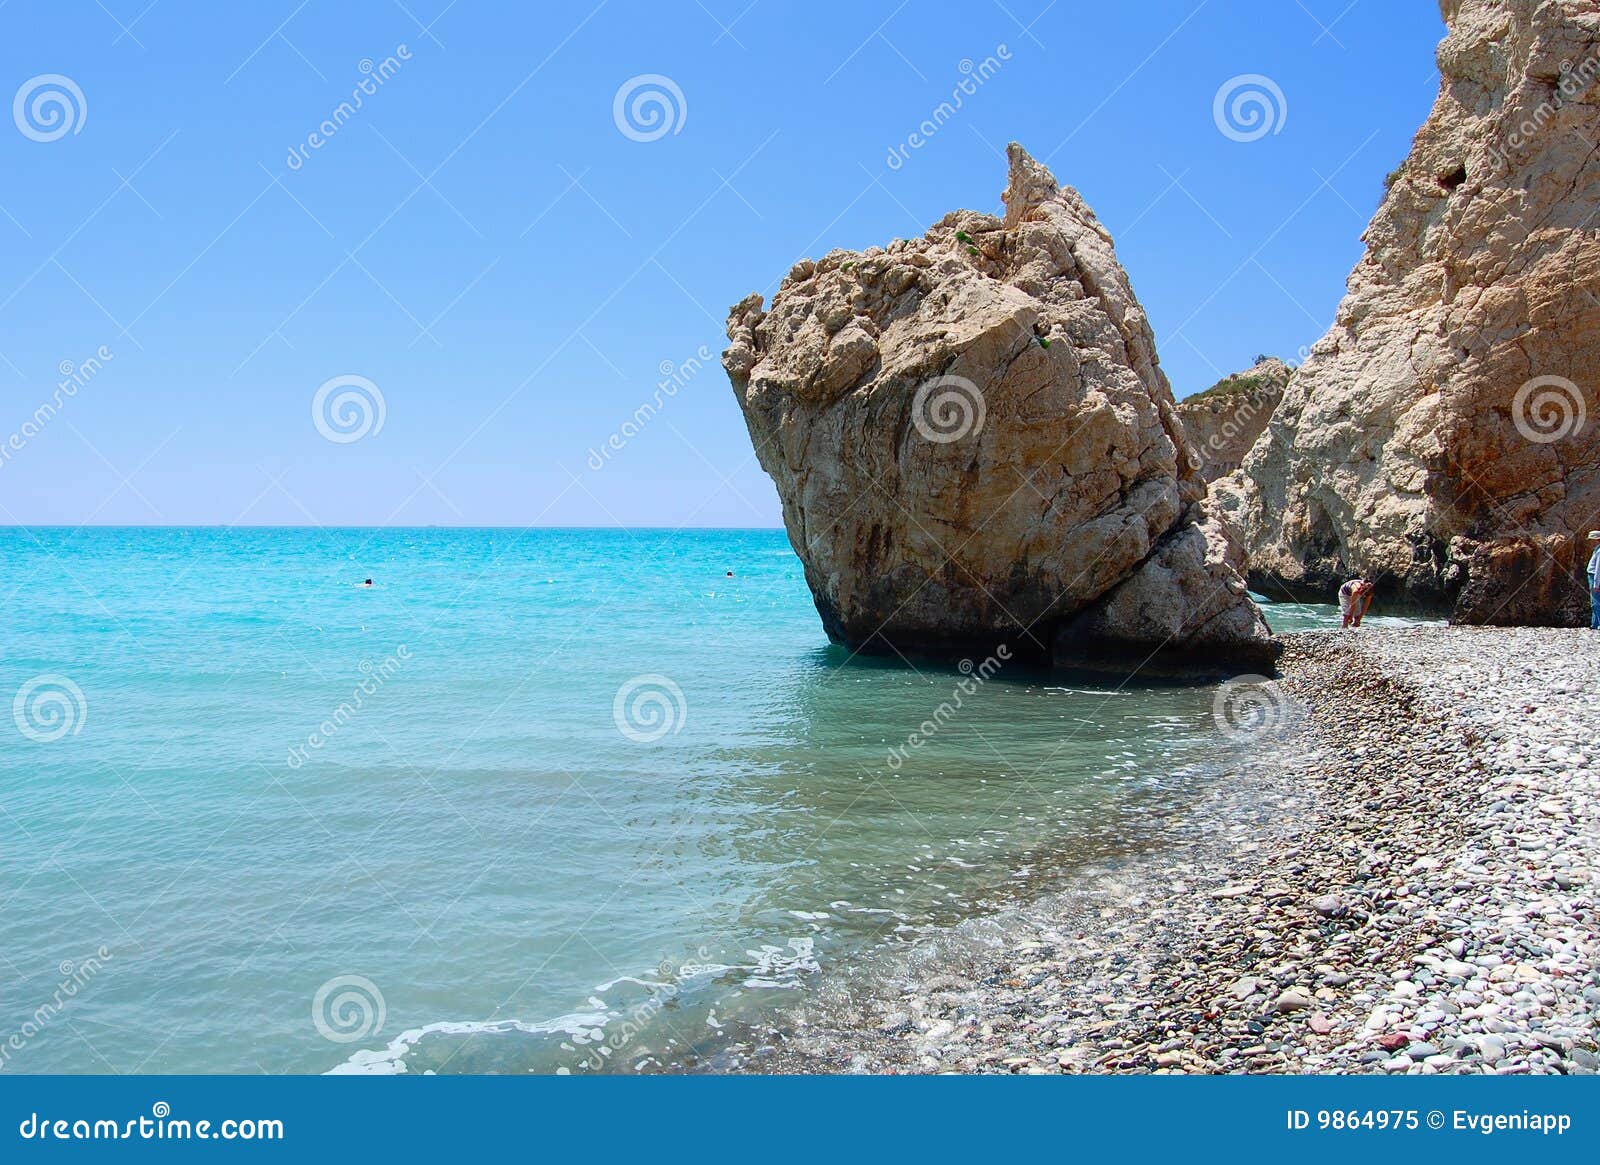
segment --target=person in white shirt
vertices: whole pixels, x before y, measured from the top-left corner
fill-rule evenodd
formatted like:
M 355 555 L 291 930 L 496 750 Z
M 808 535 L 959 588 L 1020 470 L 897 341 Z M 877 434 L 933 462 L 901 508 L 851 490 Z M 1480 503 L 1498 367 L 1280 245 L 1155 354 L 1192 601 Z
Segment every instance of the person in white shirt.
M 1357 578 L 1346 581 L 1338 592 L 1341 619 L 1342 628 L 1358 627 L 1371 605 L 1375 584 L 1363 578 Z
M 1590 558 L 1586 569 L 1591 601 L 1591 629 L 1600 629 L 1600 588 L 1600 550 L 1600 531 L 1591 531 L 1588 535 L 1588 540 L 1595 548 Z

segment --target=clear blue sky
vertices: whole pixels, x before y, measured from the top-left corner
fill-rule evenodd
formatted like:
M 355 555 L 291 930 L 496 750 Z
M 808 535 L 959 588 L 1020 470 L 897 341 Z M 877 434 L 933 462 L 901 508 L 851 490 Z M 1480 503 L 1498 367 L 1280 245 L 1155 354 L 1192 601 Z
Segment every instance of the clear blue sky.
M 1325 331 L 1360 249 L 1359 234 L 1437 91 L 1432 50 L 1444 31 L 1435 4 L 1354 0 L 891 3 L 755 0 L 539 5 L 459 0 L 274 0 L 228 5 L 192 0 L 8 0 L 0 5 L 0 96 L 12 97 L 42 74 L 70 77 L 73 131 L 42 143 L 0 121 L 0 445 L 57 393 L 58 369 L 107 349 L 112 357 L 0 466 L 0 523 L 778 525 L 777 497 L 756 464 L 724 373 L 712 360 L 597 472 L 589 456 L 655 391 L 661 368 L 722 347 L 726 307 L 752 290 L 770 291 L 796 258 L 916 234 L 954 207 L 998 209 L 1006 141 L 1016 138 L 1084 194 L 1108 226 L 1154 325 L 1163 364 L 1180 397 L 1268 352 L 1291 358 Z M 342 374 L 369 378 L 384 398 L 383 427 L 347 444 L 324 439 L 310 414 L 318 386 Z M 1288 109 L 1277 132 L 1243 143 L 1218 131 L 1212 99 L 1239 74 L 1271 77 Z M 619 131 L 612 104 L 623 83 L 646 73 L 669 77 L 683 95 L 676 132 L 639 142 Z M 962 60 L 981 61 L 1004 44 L 1011 58 L 896 170 L 885 160 L 958 84 Z M 409 56 L 322 145 L 288 161 L 367 74 L 404 44 Z

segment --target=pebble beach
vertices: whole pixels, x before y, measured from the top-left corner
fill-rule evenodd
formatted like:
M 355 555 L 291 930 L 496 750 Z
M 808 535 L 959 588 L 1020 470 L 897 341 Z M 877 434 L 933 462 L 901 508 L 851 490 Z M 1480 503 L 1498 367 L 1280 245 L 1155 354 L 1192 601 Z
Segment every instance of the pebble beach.
M 1188 851 L 1103 874 L 1082 890 L 1035 902 L 1004 919 L 974 919 L 952 938 L 823 989 L 781 1027 L 753 1033 L 713 1058 L 716 1069 L 775 1072 L 1594 1074 L 1600 1021 L 1600 920 L 1595 899 L 1595 855 L 1600 846 L 1600 711 L 1584 695 L 1600 640 L 1582 630 L 1421 627 L 1291 635 L 1267 723 L 1211 803 Z

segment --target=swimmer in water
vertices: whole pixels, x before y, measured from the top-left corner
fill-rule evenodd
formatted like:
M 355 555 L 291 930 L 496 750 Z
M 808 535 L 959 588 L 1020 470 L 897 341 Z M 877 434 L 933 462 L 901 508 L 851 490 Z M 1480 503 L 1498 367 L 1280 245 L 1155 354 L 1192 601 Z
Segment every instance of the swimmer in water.
M 373 581 L 371 578 L 367 578 L 362 585 L 365 588 L 371 588 L 373 585 Z

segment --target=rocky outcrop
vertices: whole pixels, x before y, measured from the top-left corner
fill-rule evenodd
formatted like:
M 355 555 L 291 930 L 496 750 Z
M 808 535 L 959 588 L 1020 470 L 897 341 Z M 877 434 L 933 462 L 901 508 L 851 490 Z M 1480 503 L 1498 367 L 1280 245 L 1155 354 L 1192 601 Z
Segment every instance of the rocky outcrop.
M 1195 455 L 1199 458 L 1198 470 L 1208 483 L 1240 468 L 1246 454 L 1265 430 L 1269 419 L 1282 399 L 1292 370 L 1279 358 L 1260 357 L 1250 369 L 1225 377 L 1209 388 L 1178 401 L 1176 407 Z
M 1600 440 L 1595 429 L 1600 353 L 1600 9 L 1592 0 L 1444 0 L 1449 34 L 1438 49 L 1441 93 L 1366 232 L 1367 253 L 1351 276 L 1334 325 L 1296 372 L 1284 400 L 1239 472 L 1217 483 L 1212 492 L 1248 545 L 1257 589 L 1328 598 L 1343 578 L 1358 573 L 1377 579 L 1380 598 L 1449 611 L 1457 622 L 1579 624 L 1587 621 L 1581 537 L 1600 522 Z
M 1244 587 L 1239 549 L 1203 508 L 1204 483 L 1194 468 L 1146 320 L 1104 230 L 1083 200 L 1013 144 L 1004 220 L 966 210 L 946 216 L 921 239 L 799 262 L 766 308 L 754 294 L 731 309 L 724 360 L 761 463 L 777 485 L 787 528 L 830 638 L 870 652 L 959 654 L 1007 643 L 1015 654 L 1059 663 L 1234 670 L 1269 667 L 1278 649 Z

